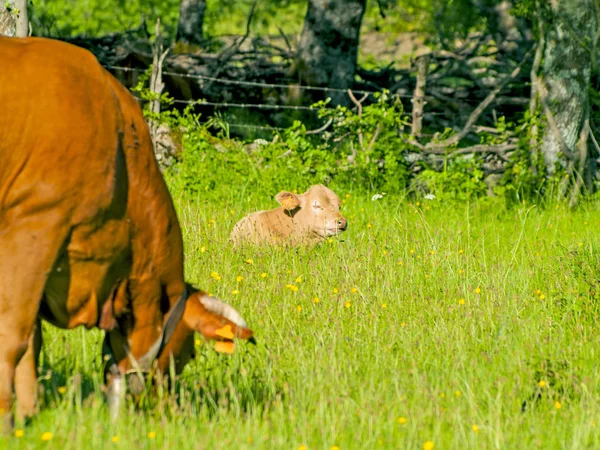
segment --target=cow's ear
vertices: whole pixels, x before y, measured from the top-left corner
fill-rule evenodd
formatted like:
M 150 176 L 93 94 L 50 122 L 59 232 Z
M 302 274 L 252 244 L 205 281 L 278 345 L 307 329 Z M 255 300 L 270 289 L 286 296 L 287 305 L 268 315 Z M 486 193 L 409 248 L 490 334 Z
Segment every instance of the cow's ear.
M 209 296 L 202 292 L 196 292 L 188 298 L 184 312 L 183 319 L 189 328 L 202 334 L 205 338 L 221 342 L 215 348 L 219 351 L 228 352 L 229 349 L 233 350 L 233 345 L 228 345 L 227 343 L 233 344 L 233 339 L 251 339 L 253 334 L 242 317 L 234 308 L 218 299 Z
M 282 191 L 275 196 L 276 201 L 285 209 L 291 211 L 301 206 L 301 201 L 299 197 L 295 194 L 287 191 Z

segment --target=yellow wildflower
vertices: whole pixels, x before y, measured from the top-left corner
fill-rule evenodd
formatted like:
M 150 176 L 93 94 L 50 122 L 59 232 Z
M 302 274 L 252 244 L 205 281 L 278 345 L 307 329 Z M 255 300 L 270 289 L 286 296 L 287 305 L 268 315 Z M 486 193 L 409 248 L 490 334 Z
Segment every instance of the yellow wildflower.
M 433 450 L 434 448 L 434 442 L 432 441 L 426 441 L 423 445 L 423 450 Z
M 385 256 L 389 253 L 388 252 L 387 250 L 383 250 L 382 252 L 384 257 Z
M 346 301 L 344 304 L 344 305 L 346 308 L 350 308 L 351 304 L 349 301 Z
M 242 276 L 238 276 L 237 275 L 236 280 L 238 283 L 243 281 L 243 277 Z
M 367 225 L 367 229 L 368 227 L 369 229 L 373 227 L 372 226 L 369 222 Z
M 150 439 L 154 439 L 156 437 L 156 433 L 154 431 L 150 431 L 149 433 L 148 431 L 147 437 Z
M 296 292 L 298 291 L 298 287 L 294 285 L 290 284 L 287 284 L 286 287 L 288 289 L 292 291 L 292 292 Z
M 562 405 L 560 401 L 556 400 L 554 405 L 556 409 L 561 409 Z
M 382 307 L 384 310 L 387 306 L 387 304 L 385 303 L 384 304 L 383 302 Z
M 347 199 L 351 197 L 351 194 L 347 193 L 346 195 L 345 193 L 345 196 Z
M 205 246 L 201 246 L 200 251 L 203 253 L 207 251 L 205 250 L 207 250 Z
M 481 289 L 478 287 L 476 287 L 474 292 L 477 294 L 480 294 L 481 293 Z
M 267 273 L 265 272 L 261 273 L 261 278 L 263 278 L 263 279 L 267 277 Z
M 238 289 L 234 289 L 232 292 L 232 295 L 238 295 L 240 291 Z
M 66 386 L 61 386 L 57 389 L 60 394 L 65 394 L 67 390 Z
M 44 441 L 48 441 L 52 439 L 53 438 L 53 434 L 50 432 L 45 432 L 41 435 L 41 439 Z
M 22 429 L 16 429 L 14 433 L 14 435 L 16 438 L 20 438 L 24 436 L 24 430 Z
M 351 289 L 351 293 L 356 293 L 358 292 L 358 288 L 354 287 Z
M 221 280 L 221 276 L 217 273 L 219 272 L 214 271 L 212 272 L 211 272 L 210 276 L 217 281 Z
M 113 443 L 117 443 L 119 441 L 119 437 L 115 435 L 115 436 L 112 437 L 111 440 Z
M 300 276 L 298 276 L 295 280 L 296 283 L 301 283 L 302 281 L 302 277 Z
M 546 385 L 546 381 L 544 380 L 540 380 L 538 383 L 539 387 L 544 388 Z
M 455 392 L 455 396 L 458 397 L 460 397 L 462 394 L 460 390 L 456 390 Z
M 195 344 L 196 346 L 200 346 L 202 342 L 200 339 L 195 339 Z
M 460 305 L 464 305 L 465 304 L 465 300 L 464 298 L 460 298 L 458 301 L 458 302 Z
M 477 433 L 478 431 L 479 433 L 479 427 L 475 424 L 472 425 L 472 430 Z
M 312 299 L 313 303 L 317 304 L 315 303 L 319 303 L 319 301 L 320 301 L 318 297 L 315 297 Z
M 302 311 L 302 306 L 298 305 L 296 308 L 297 311 L 300 312 Z
M 253 260 L 249 258 L 249 259 L 246 260 L 245 263 L 251 265 L 253 264 Z
M 335 445 L 331 447 L 330 450 L 340 450 L 339 446 Z
M 407 418 L 402 416 L 397 419 L 398 423 L 402 424 L 406 424 L 407 422 Z
M 340 293 L 339 292 L 338 288 L 334 288 L 333 291 L 334 294 Z
M 298 450 L 308 450 L 307 446 L 302 444 L 302 446 L 301 444 L 298 448 Z

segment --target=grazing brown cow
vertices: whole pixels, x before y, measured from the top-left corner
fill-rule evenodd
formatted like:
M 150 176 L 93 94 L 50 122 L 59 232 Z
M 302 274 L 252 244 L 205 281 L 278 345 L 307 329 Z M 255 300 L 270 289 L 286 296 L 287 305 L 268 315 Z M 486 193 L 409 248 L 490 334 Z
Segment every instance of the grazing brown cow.
M 20 39 L 0 38 L 0 412 L 10 426 L 13 389 L 17 398 L 17 414 L 24 417 L 35 413 L 37 359 L 41 344 L 40 317 L 61 328 L 99 327 L 107 331 L 103 349 L 107 363 L 107 381 L 113 388 L 108 400 L 117 400 L 126 372 L 147 370 L 155 360 L 160 371 L 166 371 L 173 357 L 178 372 L 193 355 L 193 331 L 219 341 L 222 350 L 231 351 L 234 337 L 249 339 L 253 334 L 239 314 L 231 307 L 184 283 L 182 236 L 173 203 L 157 166 L 147 125 L 133 96 L 101 66 L 90 52 L 62 42 L 38 38 Z
M 314 243 L 344 231 L 347 226 L 347 222 L 340 212 L 341 203 L 337 195 L 330 189 L 322 185 L 315 185 L 310 187 L 308 191 L 300 195 L 289 192 L 279 192 L 275 198 L 281 207 L 272 210 L 255 212 L 241 219 L 235 226 L 229 238 L 236 244 L 247 242 L 259 243 L 264 242 L 289 244 Z

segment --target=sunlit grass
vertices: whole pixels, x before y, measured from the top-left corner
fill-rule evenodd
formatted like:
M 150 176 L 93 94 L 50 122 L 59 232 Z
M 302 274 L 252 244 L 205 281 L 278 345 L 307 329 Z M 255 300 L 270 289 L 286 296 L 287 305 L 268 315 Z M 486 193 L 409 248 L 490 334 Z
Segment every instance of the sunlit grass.
M 528 205 L 508 210 L 490 204 L 444 205 L 435 200 L 417 204 L 387 196 L 373 203 L 368 196 L 339 194 L 346 200 L 343 212 L 349 221 L 349 231 L 312 249 L 234 248 L 226 241 L 233 224 L 251 209 L 233 195 L 230 204 L 177 202 L 186 244 L 186 275 L 189 281 L 236 306 L 257 334 L 258 346 L 240 344 L 234 356 L 221 355 L 200 341 L 196 360 L 188 367 L 170 395 L 160 392 L 137 410 L 132 404 L 117 424 L 110 423 L 101 392 L 100 333 L 81 330 L 62 332 L 47 326 L 41 381 L 44 391 L 41 415 L 0 444 L 1 448 L 111 448 L 320 449 L 433 448 L 437 449 L 492 448 L 592 448 L 600 446 L 599 360 L 600 352 L 598 319 L 600 214 L 594 205 L 572 212 L 561 207 L 544 210 Z M 266 197 L 261 207 L 275 206 Z

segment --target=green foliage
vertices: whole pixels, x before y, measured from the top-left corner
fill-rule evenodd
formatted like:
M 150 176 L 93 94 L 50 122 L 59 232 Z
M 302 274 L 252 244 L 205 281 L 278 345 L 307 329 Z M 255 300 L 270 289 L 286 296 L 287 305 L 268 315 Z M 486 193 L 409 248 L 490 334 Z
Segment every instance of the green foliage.
M 304 124 L 297 120 L 289 129 L 274 136 L 272 141 L 260 139 L 248 144 L 230 137 L 227 123 L 217 118 L 203 123 L 198 115 L 193 114 L 190 107 L 182 113 L 172 111 L 161 115 L 160 120 L 167 123 L 171 129 L 183 129 L 182 143 L 183 149 L 178 161 L 167 173 L 175 188 L 193 196 L 201 192 L 219 195 L 221 183 L 244 189 L 250 185 L 254 192 L 275 192 L 281 189 L 305 189 L 309 184 L 324 183 L 346 188 L 354 186 L 360 189 L 382 189 L 397 193 L 406 187 L 409 177 L 404 152 L 407 147 L 403 141 L 402 130 L 406 122 L 401 102 L 388 96 L 387 92 L 376 96 L 376 102 L 364 107 L 360 116 L 347 107 L 329 108 L 326 101 L 315 105 L 321 118 L 331 124 L 323 136 L 309 134 Z
M 39 35 L 58 37 L 65 37 L 78 35 L 89 36 L 99 36 L 115 32 L 120 32 L 138 27 L 144 17 L 150 24 L 160 17 L 164 30 L 173 35 L 176 28 L 179 9 L 179 0 L 35 0 L 31 13 L 34 34 Z
M 431 168 L 426 169 L 416 177 L 413 187 L 424 193 L 427 192 L 432 193 L 438 198 L 442 200 L 453 200 L 460 201 L 471 200 L 482 197 L 487 193 L 487 187 L 484 181 L 484 173 L 481 167 L 481 157 L 447 156 L 444 162 L 444 167 L 442 171 L 437 171 Z
M 545 121 L 541 120 L 541 111 L 539 107 L 533 116 L 527 110 L 523 119 L 518 126 L 518 137 L 517 148 L 511 155 L 501 181 L 502 187 L 498 192 L 504 195 L 508 205 L 518 204 L 525 200 L 541 201 L 547 187 L 546 170 L 543 156 L 540 151 L 539 137 L 543 131 Z

